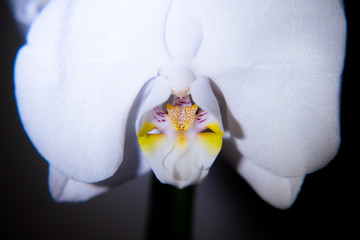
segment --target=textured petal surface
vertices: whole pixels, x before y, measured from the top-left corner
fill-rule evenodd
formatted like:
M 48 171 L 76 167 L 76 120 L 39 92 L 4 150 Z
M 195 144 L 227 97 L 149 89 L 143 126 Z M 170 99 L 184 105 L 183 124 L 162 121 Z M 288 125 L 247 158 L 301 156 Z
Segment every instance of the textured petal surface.
M 345 20 L 341 2 L 337 0 L 307 1 L 270 1 L 266 0 L 244 1 L 206 1 L 200 1 L 200 7 L 203 20 L 203 42 L 193 63 L 194 74 L 209 76 L 217 85 L 225 96 L 226 102 L 243 134 L 233 138 L 239 150 L 246 158 L 262 168 L 266 169 L 278 176 L 295 177 L 317 170 L 329 162 L 337 151 L 339 140 L 339 100 L 340 80 L 343 64 L 345 40 Z
M 265 201 L 278 208 L 285 209 L 291 206 L 295 200 L 303 182 L 304 175 L 295 177 L 284 177 L 278 176 L 254 164 L 253 162 L 243 158 L 235 169 L 248 181 L 251 186 Z
M 167 50 L 164 43 L 164 26 L 170 1 L 150 1 L 146 0 L 124 1 L 99 1 L 95 0 L 77 1 L 55 0 L 49 3 L 35 21 L 28 36 L 27 43 L 20 51 L 17 57 L 15 71 L 16 98 L 22 122 L 30 138 L 42 156 L 63 173 L 76 181 L 93 182 L 107 178 L 115 172 L 122 161 L 125 127 L 130 108 L 137 94 L 146 81 L 155 76 L 159 68 L 167 59 Z
M 86 183 L 75 181 L 70 178 L 62 173 L 58 170 L 50 166 L 49 169 L 49 188 L 51 195 L 55 201 L 61 202 L 65 202 L 72 201 L 70 202 L 84 201 L 103 193 L 108 190 L 106 187 L 101 186 L 97 186 L 93 184 Z

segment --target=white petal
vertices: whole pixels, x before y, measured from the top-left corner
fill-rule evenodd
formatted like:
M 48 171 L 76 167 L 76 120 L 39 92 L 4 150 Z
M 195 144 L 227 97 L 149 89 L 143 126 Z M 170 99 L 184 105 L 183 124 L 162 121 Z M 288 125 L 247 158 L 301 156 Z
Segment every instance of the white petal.
M 167 184 L 171 184 L 180 188 L 183 188 L 187 186 L 200 183 L 206 176 L 219 151 L 212 152 L 208 145 L 200 140 L 201 136 L 194 135 L 192 136 L 186 136 L 186 143 L 184 144 L 179 143 L 176 136 L 167 136 L 163 134 L 160 144 L 156 150 L 149 153 L 144 152 L 145 155 L 156 177 L 162 182 Z M 221 136 L 219 136 L 220 140 L 221 142 Z
M 206 77 L 200 77 L 195 80 L 191 87 L 191 95 L 194 102 L 201 108 L 205 110 L 210 113 L 210 115 L 214 117 L 219 124 L 221 128 L 222 131 L 224 132 L 219 104 L 213 91 L 211 87 L 210 80 Z
M 257 165 L 279 176 L 294 177 L 319 169 L 329 162 L 337 151 L 339 143 L 339 102 L 340 80 L 344 57 L 345 35 L 345 20 L 341 2 L 337 0 L 307 1 L 300 4 L 296 1 L 270 1 L 256 0 L 254 1 L 204 1 L 201 6 L 204 34 L 202 45 L 194 61 L 193 70 L 196 75 L 200 74 L 208 76 L 218 85 L 225 97 L 228 106 L 242 130 L 242 137 L 235 139 L 240 152 Z
M 166 46 L 163 39 L 165 21 L 170 1 L 150 1 L 146 0 L 126 1 L 104 1 L 90 0 L 82 1 L 54 0 L 49 3 L 35 21 L 28 37 L 27 45 L 21 49 L 17 57 L 15 69 L 15 82 L 17 103 L 24 127 L 40 154 L 56 168 L 74 180 L 88 182 L 99 181 L 109 177 L 115 172 L 122 161 L 125 127 L 130 108 L 136 96 L 146 81 L 155 76 L 162 63 L 168 59 Z
M 195 147 L 192 146 L 182 151 L 177 149 L 176 144 L 176 138 L 166 138 L 165 142 L 161 150 L 157 154 L 147 158 L 156 176 L 160 181 L 164 183 L 171 184 L 180 188 L 185 187 L 189 185 L 198 183 L 202 180 L 201 178 L 203 170 L 195 165 L 195 159 L 192 154 Z
M 284 177 L 278 176 L 258 166 L 251 161 L 243 157 L 240 161 L 236 169 L 246 180 L 252 187 L 265 201 L 278 208 L 285 209 L 291 206 L 295 200 L 303 182 L 304 175 L 293 177 Z
M 51 195 L 55 201 L 62 202 L 70 202 L 85 201 L 91 198 L 103 193 L 108 190 L 108 188 L 87 183 L 75 181 L 62 173 L 58 170 L 51 166 L 49 168 L 49 188 Z
M 193 59 L 197 52 L 201 44 L 203 36 L 201 19 L 200 12 L 198 6 L 197 1 L 189 0 L 174 0 L 171 6 L 168 17 L 166 22 L 165 37 L 166 44 L 169 52 L 170 56 L 178 61 L 188 61 Z
M 136 122 L 136 132 L 138 132 L 141 127 L 143 123 L 143 116 L 148 112 L 153 109 L 153 108 L 162 104 L 168 100 L 171 94 L 171 89 L 169 83 L 169 81 L 165 78 L 161 76 L 157 76 L 156 78 L 152 79 L 149 83 L 149 84 L 144 91 L 143 98 L 141 104 L 140 109 L 138 112 Z
M 194 81 L 195 77 L 189 68 L 185 65 L 180 63 L 176 63 L 172 62 L 172 63 L 164 67 L 163 67 L 159 70 L 159 74 L 164 77 L 168 79 L 170 85 L 172 90 L 172 94 L 179 97 L 184 97 L 189 94 L 189 92 L 191 85 Z

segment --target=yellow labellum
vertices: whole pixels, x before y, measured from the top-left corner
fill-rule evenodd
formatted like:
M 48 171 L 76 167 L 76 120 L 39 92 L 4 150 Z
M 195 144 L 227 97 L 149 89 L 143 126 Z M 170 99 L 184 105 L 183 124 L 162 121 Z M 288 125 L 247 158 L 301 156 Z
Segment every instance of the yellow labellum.
M 184 130 L 179 130 L 179 134 L 177 140 L 177 147 L 181 149 L 182 149 L 187 146 L 187 140 L 185 135 L 183 131 Z
M 137 137 L 142 137 L 147 135 L 148 133 L 149 132 L 154 129 L 156 129 L 156 125 L 151 123 L 145 122 L 141 129 L 140 130 L 137 135 L 139 136 Z
M 207 154 L 211 156 L 217 155 L 220 151 L 222 146 L 222 135 L 221 135 L 214 133 L 208 132 L 205 132 L 198 134 L 198 139 L 199 141 L 206 151 Z
M 221 129 L 221 128 L 218 123 L 210 123 L 212 124 L 208 124 L 207 127 L 207 128 L 211 130 L 215 133 L 221 135 L 219 136 L 224 136 L 224 134 L 222 130 Z
M 148 134 L 151 130 L 156 129 L 155 125 L 151 123 L 145 122 L 141 129 L 138 133 L 138 141 L 141 149 L 144 154 L 148 156 L 152 155 L 152 153 L 155 153 L 157 149 L 161 146 L 165 139 L 166 138 L 164 134 Z
M 150 156 L 154 153 L 155 153 L 158 148 L 162 145 L 165 139 L 166 138 L 164 134 L 149 134 L 138 138 L 138 141 L 140 145 L 141 149 L 145 155 Z
M 165 135 L 163 134 L 148 134 L 150 131 L 156 128 L 155 124 L 154 124 L 146 122 L 144 124 L 138 133 L 138 139 L 140 146 L 141 150 L 145 155 L 149 156 L 153 153 L 155 153 L 157 149 L 161 146 L 165 139 Z
M 215 121 L 211 120 L 211 122 L 199 128 L 191 126 L 195 123 L 198 124 L 208 120 L 209 116 L 205 115 L 209 113 L 200 112 L 200 113 L 196 122 L 198 106 L 196 105 L 180 107 L 176 105 L 167 104 L 165 113 L 160 109 L 154 109 L 152 117 L 145 121 L 138 134 L 138 142 L 143 153 L 148 157 L 158 157 L 157 154 L 163 151 L 161 148 L 165 146 L 167 141 L 172 142 L 173 146 L 169 152 L 163 156 L 171 156 L 170 152 L 176 156 L 181 155 L 186 153 L 191 154 L 191 151 L 200 152 L 211 158 L 216 157 L 222 146 L 222 137 L 224 134 L 219 124 Z M 157 129 L 159 126 L 162 131 L 166 131 L 164 133 L 152 134 L 152 130 Z M 198 132 L 204 127 L 211 131 Z M 160 125 L 169 120 L 170 125 Z M 194 148 L 200 148 L 197 150 Z
M 203 109 L 199 109 L 196 104 L 192 105 L 190 94 L 182 98 L 175 96 L 172 104 L 167 104 L 166 110 L 162 109 L 162 105 L 157 106 L 144 115 L 143 124 L 138 132 L 138 140 L 141 150 L 148 161 L 158 179 L 162 182 L 172 184 L 181 188 L 192 184 L 201 182 L 206 175 L 208 171 L 221 149 L 222 145 L 223 130 L 215 118 L 210 113 Z

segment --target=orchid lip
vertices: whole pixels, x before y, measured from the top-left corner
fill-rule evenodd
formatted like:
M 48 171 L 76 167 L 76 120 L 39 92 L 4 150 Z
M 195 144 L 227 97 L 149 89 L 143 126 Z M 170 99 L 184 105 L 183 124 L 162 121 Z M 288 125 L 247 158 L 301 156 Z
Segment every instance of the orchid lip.
M 138 131 L 138 140 L 140 145 L 140 149 L 151 166 L 155 174 L 161 182 L 168 183 L 181 188 L 192 184 L 199 183 L 203 180 L 221 148 L 223 132 L 217 120 L 207 111 L 199 107 L 193 101 L 189 93 L 183 97 L 172 95 L 169 101 L 154 107 L 144 114 L 141 127 Z

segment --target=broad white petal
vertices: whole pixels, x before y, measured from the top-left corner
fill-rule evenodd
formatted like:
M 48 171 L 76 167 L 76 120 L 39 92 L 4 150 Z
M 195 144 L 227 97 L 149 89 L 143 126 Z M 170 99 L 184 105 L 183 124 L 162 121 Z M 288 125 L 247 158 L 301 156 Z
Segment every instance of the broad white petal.
M 303 182 L 304 175 L 292 177 L 284 177 L 278 176 L 267 170 L 258 166 L 251 161 L 245 158 L 242 158 L 236 168 L 238 172 L 263 199 L 275 207 L 282 209 L 285 209 L 291 206 L 295 200 Z
M 124 142 L 125 128 L 130 108 L 142 86 L 155 75 L 163 62 L 168 60 L 166 47 L 164 43 L 164 26 L 170 1 L 137 0 L 133 1 L 108 1 L 86 0 L 73 1 L 65 0 L 53 0 L 43 10 L 34 23 L 29 33 L 26 46 L 21 49 L 17 57 L 15 69 L 15 79 L 16 97 L 20 115 L 25 129 L 40 154 L 56 168 L 76 181 L 93 182 L 108 178 L 117 170 L 122 160 Z
M 62 173 L 54 167 L 50 166 L 49 169 L 49 189 L 52 197 L 55 201 L 60 202 L 70 202 L 85 201 L 91 198 L 103 193 L 109 189 L 103 186 L 99 186 L 92 184 L 76 181 L 70 178 Z
M 343 65 L 346 28 L 343 7 L 339 0 L 327 0 L 299 2 L 295 1 L 267 1 L 262 0 L 248 1 L 215 1 L 201 1 L 201 11 L 203 18 L 203 28 L 204 36 L 202 44 L 192 65 L 194 73 L 209 76 L 217 85 L 224 95 L 229 108 L 241 129 L 243 136 L 235 138 L 239 151 L 257 165 L 279 176 L 295 177 L 317 170 L 329 162 L 337 151 L 339 143 L 339 102 L 340 80 Z

